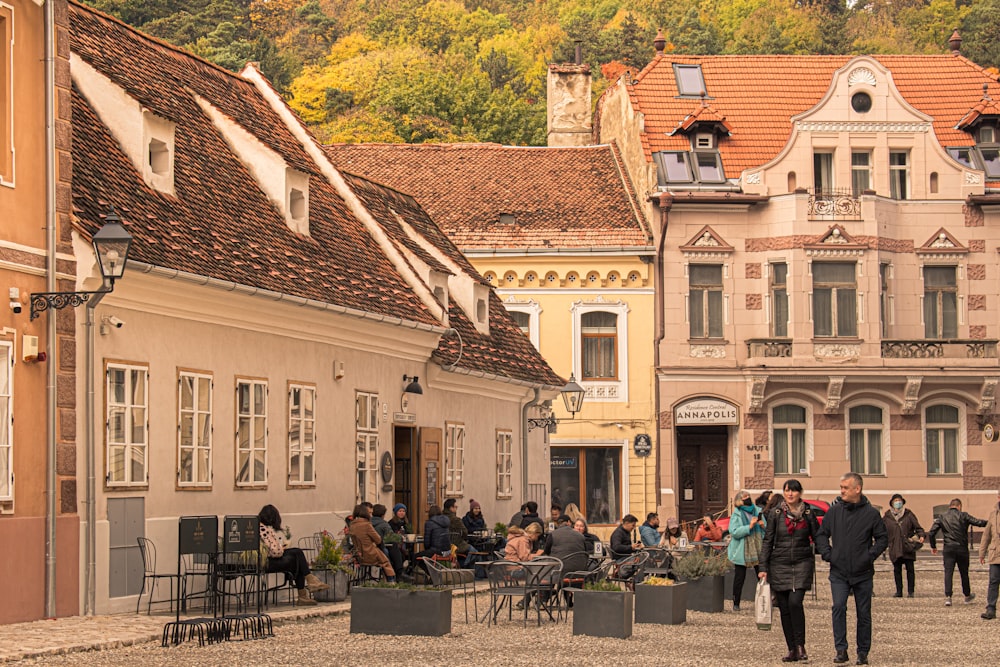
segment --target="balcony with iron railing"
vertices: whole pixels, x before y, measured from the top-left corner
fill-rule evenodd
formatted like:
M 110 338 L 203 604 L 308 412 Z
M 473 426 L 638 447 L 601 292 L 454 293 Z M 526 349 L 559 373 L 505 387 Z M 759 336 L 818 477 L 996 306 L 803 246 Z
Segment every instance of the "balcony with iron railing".
M 845 221 L 861 220 L 861 198 L 854 195 L 850 189 L 836 189 L 831 189 L 810 191 L 808 201 L 808 216 L 810 220 Z
M 792 340 L 789 338 L 771 338 L 767 339 L 746 339 L 748 358 L 787 358 L 792 356 Z
M 886 359 L 989 359 L 998 357 L 998 339 L 942 339 L 938 340 L 920 339 L 918 340 L 882 340 L 881 345 L 881 356 Z

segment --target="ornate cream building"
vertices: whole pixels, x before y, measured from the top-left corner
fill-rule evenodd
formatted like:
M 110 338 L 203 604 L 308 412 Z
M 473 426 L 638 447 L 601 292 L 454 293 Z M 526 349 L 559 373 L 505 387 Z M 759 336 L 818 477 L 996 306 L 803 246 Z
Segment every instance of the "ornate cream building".
M 659 38 L 655 60 L 632 80 L 619 80 L 600 100 L 594 127 L 595 141 L 618 143 L 662 249 L 654 277 L 663 294 L 656 316 L 660 506 L 684 519 L 724 510 L 736 489 L 777 489 L 789 478 L 800 478 L 808 496 L 833 499 L 840 474 L 852 469 L 865 475 L 867 496 L 884 508 L 891 494 L 899 491 L 927 525 L 935 507 L 961 496 L 972 514 L 985 514 L 1000 483 L 1000 443 L 996 442 L 1000 271 L 1000 110 L 997 77 L 961 56 L 956 34 L 951 56 L 670 56 Z

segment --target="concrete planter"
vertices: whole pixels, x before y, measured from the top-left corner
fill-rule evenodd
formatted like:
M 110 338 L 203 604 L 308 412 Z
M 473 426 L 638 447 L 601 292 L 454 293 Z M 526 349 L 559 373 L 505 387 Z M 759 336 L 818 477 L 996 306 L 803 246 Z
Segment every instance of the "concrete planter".
M 451 590 L 414 590 L 358 586 L 351 590 L 351 612 L 350 633 L 434 636 L 442 636 L 451 632 L 452 598 Z
M 687 596 L 689 585 L 685 583 L 679 582 L 672 585 L 661 586 L 640 584 L 635 587 L 635 623 L 652 623 L 670 625 L 682 624 L 686 622 Z
M 715 613 L 724 612 L 725 586 L 725 575 L 708 576 L 686 581 L 689 587 L 687 591 L 687 610 Z
M 753 568 L 749 566 L 741 594 L 741 603 L 748 601 L 752 602 L 756 594 L 756 589 L 758 577 Z M 732 590 L 735 573 L 735 569 L 730 569 L 725 573 L 724 597 L 728 598 L 732 594 Z
M 634 593 L 630 591 L 598 591 L 578 590 L 573 592 L 573 634 L 626 639 L 632 635 Z
M 314 598 L 319 601 L 330 602 L 342 601 L 347 599 L 348 591 L 348 583 L 349 577 L 348 573 L 338 570 L 313 570 L 313 574 L 331 587 L 327 590 L 314 594 Z

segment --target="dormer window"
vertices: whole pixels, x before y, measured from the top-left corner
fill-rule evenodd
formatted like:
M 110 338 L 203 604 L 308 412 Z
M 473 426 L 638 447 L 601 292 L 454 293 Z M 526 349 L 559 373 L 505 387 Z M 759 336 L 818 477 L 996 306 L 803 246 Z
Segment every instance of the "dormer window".
M 142 113 L 143 133 L 143 138 L 146 151 L 144 163 L 140 165 L 143 178 L 147 185 L 166 194 L 174 194 L 174 156 L 175 150 L 174 139 L 176 124 L 158 116 L 145 109 Z M 142 160 L 141 154 L 136 156 L 137 160 Z
M 477 324 L 481 325 L 487 323 L 488 319 L 488 311 L 487 304 L 485 299 L 478 299 L 476 302 L 476 314 Z
M 438 302 L 444 306 L 447 306 L 446 299 L 447 301 L 447 294 L 445 289 L 440 286 L 436 286 L 433 291 L 434 297 Z
M 982 144 L 996 143 L 995 132 L 995 128 L 991 126 L 981 126 L 978 131 L 977 143 Z
M 286 167 L 285 172 L 285 207 L 284 216 L 287 224 L 292 231 L 302 234 L 309 234 L 309 176 L 302 172 Z
M 674 63 L 673 68 L 678 91 L 680 97 L 701 97 L 707 94 L 705 83 L 700 65 L 696 64 L 680 64 Z
M 512 225 L 516 223 L 516 218 L 514 214 L 508 213 L 501 213 L 499 217 L 499 224 L 504 225 Z

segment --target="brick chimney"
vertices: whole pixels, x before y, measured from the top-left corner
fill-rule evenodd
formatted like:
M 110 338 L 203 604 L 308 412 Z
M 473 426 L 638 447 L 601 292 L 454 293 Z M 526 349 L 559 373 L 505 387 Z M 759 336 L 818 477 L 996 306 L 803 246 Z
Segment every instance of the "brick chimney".
M 592 123 L 591 102 L 592 80 L 590 66 L 582 62 L 581 45 L 577 44 L 574 64 L 549 64 L 547 78 L 547 145 L 551 147 L 585 146 L 592 144 Z

